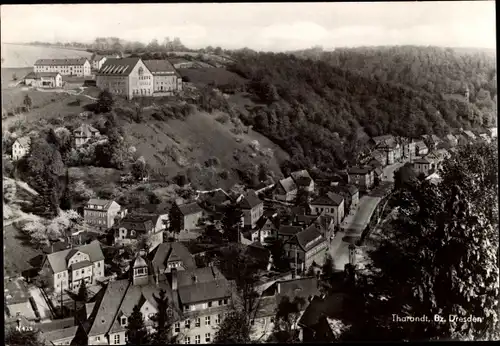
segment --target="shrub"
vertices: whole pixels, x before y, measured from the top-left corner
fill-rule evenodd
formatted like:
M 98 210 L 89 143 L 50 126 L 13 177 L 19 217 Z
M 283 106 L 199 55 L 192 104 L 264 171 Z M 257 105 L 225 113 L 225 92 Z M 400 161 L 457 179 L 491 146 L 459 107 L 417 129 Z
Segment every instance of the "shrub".
M 225 170 L 223 172 L 222 170 L 219 174 L 219 177 L 224 180 L 228 179 L 229 177 L 229 172 Z
M 226 124 L 230 119 L 229 115 L 224 113 L 225 114 L 220 114 L 222 115 L 217 116 L 216 121 L 223 124 Z

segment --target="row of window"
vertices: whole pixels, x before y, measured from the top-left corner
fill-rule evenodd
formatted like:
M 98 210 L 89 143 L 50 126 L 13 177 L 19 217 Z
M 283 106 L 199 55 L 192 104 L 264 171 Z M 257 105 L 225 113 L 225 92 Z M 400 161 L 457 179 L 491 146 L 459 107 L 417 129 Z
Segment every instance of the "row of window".
M 212 306 L 216 307 L 214 306 L 224 306 L 228 304 L 228 299 L 226 298 L 224 299 L 218 300 L 218 305 L 216 303 L 216 301 L 210 301 L 206 303 L 208 308 L 211 308 Z M 195 305 L 191 305 L 188 304 L 184 305 L 184 310 L 185 312 L 190 311 L 191 307 L 192 307 L 194 311 Z
M 106 213 L 105 212 L 93 211 L 87 211 L 87 215 L 93 216 L 97 216 L 104 217 L 106 216 Z M 101 209 L 101 207 L 100 207 L 96 209 Z
M 226 316 L 226 314 L 222 315 L 223 314 L 217 314 L 215 317 L 214 321 L 215 325 L 219 325 L 221 323 L 222 319 L 222 318 Z M 212 322 L 211 316 L 205 316 L 204 321 L 204 325 L 206 326 L 210 326 Z M 182 323 L 178 322 L 174 324 L 174 331 L 175 333 L 179 333 L 181 328 L 181 324 Z M 191 320 L 188 319 L 184 321 L 184 328 L 187 329 L 191 329 Z M 201 326 L 201 318 L 196 318 L 195 321 L 194 328 L 202 327 Z
M 86 221 L 88 222 L 87 223 L 91 224 L 95 224 L 104 225 L 106 224 L 105 220 L 94 220 L 90 219 Z
M 149 89 L 133 89 L 133 94 L 136 95 L 140 94 L 142 95 L 146 95 L 151 94 L 151 90 Z
M 139 76 L 139 79 L 142 80 L 150 80 L 151 78 L 151 76 Z
M 206 343 L 210 343 L 211 341 L 211 334 L 209 333 L 205 333 L 205 341 Z M 201 342 L 201 336 L 196 334 L 194 342 L 196 344 L 200 344 Z M 184 340 L 185 342 L 185 344 L 191 344 L 191 338 L 188 336 L 186 336 Z

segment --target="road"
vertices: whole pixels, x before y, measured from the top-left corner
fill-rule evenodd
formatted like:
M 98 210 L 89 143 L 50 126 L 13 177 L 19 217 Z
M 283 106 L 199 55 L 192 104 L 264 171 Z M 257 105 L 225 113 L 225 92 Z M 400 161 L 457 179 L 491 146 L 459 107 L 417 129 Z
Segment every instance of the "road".
M 354 244 L 360 238 L 363 231 L 368 224 L 374 211 L 381 199 L 380 197 L 364 196 L 359 201 L 358 208 L 355 213 L 348 215 L 341 226 L 342 231 L 337 232 L 330 245 L 329 251 L 334 261 L 336 269 L 340 270 L 344 270 L 344 266 L 349 262 L 349 245 Z M 358 263 L 363 260 L 363 256 L 361 252 L 356 253 L 356 262 Z
M 36 287 L 31 287 L 29 291 L 34 300 L 39 312 L 41 320 L 45 320 L 50 319 L 51 315 L 51 313 L 46 301 L 43 296 L 40 290 L 40 288 Z
M 394 182 L 394 172 L 400 168 L 400 167 L 404 166 L 407 162 L 397 162 L 397 163 L 390 165 L 389 165 L 384 168 L 383 169 L 383 175 L 382 180 L 385 181 Z

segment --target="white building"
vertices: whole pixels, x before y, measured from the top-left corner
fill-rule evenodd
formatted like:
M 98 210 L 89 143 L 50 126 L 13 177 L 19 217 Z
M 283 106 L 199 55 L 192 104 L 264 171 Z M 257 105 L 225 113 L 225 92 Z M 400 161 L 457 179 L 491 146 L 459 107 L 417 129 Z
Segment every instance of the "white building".
M 96 285 L 100 279 L 104 279 L 104 256 L 99 242 L 96 240 L 89 244 L 76 248 L 55 252 L 47 255 L 42 266 L 42 270 L 47 270 L 51 277 L 50 286 L 57 292 L 67 289 L 72 290 L 77 290 L 83 281 L 88 285 Z
M 21 137 L 16 140 L 13 144 L 12 149 L 12 157 L 14 161 L 16 161 L 20 159 L 26 155 L 29 151 L 30 149 L 30 145 L 31 141 L 29 137 Z
M 99 70 L 96 75 L 96 84 L 100 89 L 107 90 L 112 93 L 118 95 L 131 99 L 135 97 L 148 96 L 153 96 L 154 87 L 153 86 L 153 75 L 140 58 L 124 58 L 122 59 L 107 59 Z
M 117 59 L 121 57 L 118 54 L 114 55 L 107 55 L 93 54 L 90 60 L 91 64 L 91 68 L 94 70 L 100 70 L 107 59 Z
M 62 87 L 62 75 L 58 72 L 31 72 L 24 78 L 24 82 L 26 86 L 30 86 L 42 88 L 58 88 Z
M 161 94 L 166 94 L 176 92 L 182 90 L 182 79 L 181 77 L 171 63 L 167 60 L 145 60 L 144 63 L 153 75 L 154 93 L 161 97 L 160 93 Z
M 34 73 L 47 72 L 58 72 L 62 75 L 75 76 L 91 76 L 91 67 L 90 63 L 87 58 L 74 58 L 72 59 L 40 59 L 35 62 L 34 69 Z

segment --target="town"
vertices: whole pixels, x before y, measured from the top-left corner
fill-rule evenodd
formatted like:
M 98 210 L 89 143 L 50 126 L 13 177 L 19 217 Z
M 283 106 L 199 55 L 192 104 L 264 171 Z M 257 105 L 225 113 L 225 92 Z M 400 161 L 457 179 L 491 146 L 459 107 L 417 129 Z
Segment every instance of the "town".
M 41 118 L 58 113 L 58 101 L 73 113 L 57 116 L 39 128 L 22 125 L 3 133 L 4 195 L 4 268 L 5 330 L 26 344 L 34 344 L 26 335 L 35 335 L 40 345 L 91 345 L 248 343 L 277 342 L 333 342 L 343 340 L 340 335 L 361 334 L 352 325 L 362 310 L 371 315 L 360 298 L 372 294 L 361 287 L 371 287 L 364 281 L 377 259 L 373 254 L 399 219 L 410 238 L 415 231 L 406 210 L 432 215 L 432 209 L 455 210 L 466 208 L 459 202 L 442 202 L 447 196 L 471 195 L 486 206 L 494 194 L 476 197 L 473 188 L 489 188 L 491 167 L 479 158 L 463 158 L 470 149 L 494 163 L 489 151 L 498 142 L 496 122 L 482 121 L 482 126 L 452 126 L 417 136 L 403 136 L 401 131 L 371 131 L 358 123 L 348 126 L 365 128 L 359 137 L 333 132 L 331 153 L 311 142 L 288 149 L 286 129 L 306 130 L 304 123 L 320 117 L 321 109 L 308 112 L 297 102 L 275 125 L 272 114 L 284 114 L 273 104 L 286 97 L 282 87 L 255 77 L 239 85 L 236 78 L 218 85 L 196 80 L 209 69 L 231 73 L 256 57 L 250 53 L 234 54 L 219 48 L 205 53 L 169 52 L 126 53 L 124 49 L 91 48 L 88 55 L 39 56 L 26 74 L 12 79 L 7 88 L 2 77 L 2 93 L 18 93 L 21 101 L 1 116 L 8 123 L 35 110 L 36 95 L 51 95 L 52 101 L 40 107 Z M 217 113 L 214 123 L 244 150 L 227 149 L 229 158 L 240 164 L 238 179 L 232 179 L 230 160 L 212 149 L 199 153 L 205 162 L 182 163 L 180 148 L 170 161 L 158 158 L 160 170 L 151 161 L 163 150 L 127 136 L 145 123 L 178 121 L 177 128 L 195 126 L 186 120 L 196 112 Z M 476 116 L 477 91 L 458 85 L 453 96 L 470 117 Z M 77 172 L 88 172 L 113 171 L 113 189 L 92 189 L 103 185 L 107 177 L 75 178 Z M 203 178 L 211 172 L 222 179 L 201 183 L 190 174 L 194 169 Z M 422 225 L 441 232 L 455 222 L 451 215 L 446 226 L 434 221 Z M 467 175 L 473 165 L 485 171 L 477 181 Z M 248 93 L 246 105 L 234 110 L 239 94 Z M 471 185 L 442 187 L 452 177 Z M 408 318 L 391 310 L 385 313 L 398 322 Z M 168 134 L 172 147 L 181 148 L 179 137 Z M 334 163 L 318 167 L 315 163 L 329 155 Z M 427 294 L 426 287 L 417 286 L 415 296 Z M 317 130 L 319 140 L 330 141 L 329 135 Z M 289 159 L 277 161 L 282 146 Z M 396 256 L 389 266 L 408 263 Z M 163 132 L 155 127 L 150 143 Z M 299 60 L 280 53 L 275 59 Z M 432 116 L 449 120 L 436 109 Z M 468 314 L 482 323 L 487 318 Z M 388 294 L 381 287 L 380 302 Z M 18 243 L 29 250 L 13 249 Z M 299 94 L 290 95 L 304 104 Z M 498 210 L 479 215 L 497 215 Z M 221 120 L 224 111 L 229 120 Z M 184 149 L 191 153 L 202 149 Z

